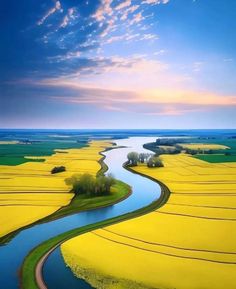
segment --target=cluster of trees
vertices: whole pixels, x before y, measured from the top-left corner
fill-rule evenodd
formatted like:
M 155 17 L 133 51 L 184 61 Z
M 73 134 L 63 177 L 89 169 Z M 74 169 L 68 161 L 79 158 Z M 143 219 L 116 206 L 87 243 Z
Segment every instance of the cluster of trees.
M 132 152 L 128 153 L 127 157 L 129 165 L 134 166 L 136 166 L 138 163 L 139 162 L 143 163 L 149 159 L 151 155 L 152 154 L 146 153 L 140 153 L 140 154 L 136 152 Z
M 66 168 L 63 166 L 57 166 L 59 167 L 55 167 L 51 170 L 51 174 L 53 174 L 66 171 Z
M 148 143 L 144 145 L 144 149 L 145 148 L 152 151 L 157 155 L 166 154 L 177 154 L 181 152 L 181 147 L 177 146 L 179 145 L 174 145 L 171 141 L 171 143 L 167 145 L 167 143 L 163 144 L 156 145 L 158 144 L 155 142 L 152 143 Z M 162 146 L 167 146 L 163 148 Z
M 176 146 L 170 146 L 169 148 L 167 147 L 163 148 L 158 146 L 158 148 L 157 146 L 155 152 L 157 155 L 166 154 L 177 154 L 181 152 L 181 148 Z
M 178 138 L 158 138 L 160 139 L 156 139 L 156 145 L 170 146 L 174 146 L 176 144 L 180 142 L 180 139 Z M 181 139 L 181 142 L 183 141 L 182 137 Z
M 132 166 L 136 166 L 138 163 L 138 162 L 142 163 L 146 163 L 148 167 L 163 167 L 163 164 L 161 160 L 158 156 L 155 156 L 151 154 L 147 153 L 140 153 L 140 154 L 136 152 L 129 152 L 127 156 L 128 161 L 128 165 Z
M 84 194 L 90 197 L 101 196 L 110 194 L 111 190 L 111 187 L 115 184 L 115 180 L 113 176 L 110 174 L 106 176 L 101 176 L 95 177 L 90 174 L 86 173 L 85 174 L 79 175 L 74 175 L 71 177 L 66 179 L 65 181 L 67 185 L 72 185 L 74 193 L 79 195 Z
M 186 154 L 196 155 L 197 154 L 213 154 L 217 152 L 217 150 L 207 149 L 192 149 L 186 148 L 185 151 Z

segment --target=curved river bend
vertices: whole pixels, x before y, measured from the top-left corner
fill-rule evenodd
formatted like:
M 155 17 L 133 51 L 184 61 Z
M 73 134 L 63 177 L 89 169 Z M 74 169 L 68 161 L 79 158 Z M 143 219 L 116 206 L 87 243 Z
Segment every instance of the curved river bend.
M 127 146 L 127 148 L 120 148 L 108 151 L 104 154 L 106 155 L 105 162 L 109 168 L 107 173 L 111 173 L 118 179 L 129 184 L 132 188 L 132 195 L 128 198 L 121 202 L 109 207 L 83 212 L 62 218 L 48 223 L 37 225 L 22 231 L 5 246 L 0 247 L 0 284 L 4 285 L 4 289 L 19 289 L 19 269 L 29 251 L 44 241 L 69 230 L 121 215 L 130 212 L 148 205 L 160 196 L 161 190 L 158 184 L 149 179 L 133 173 L 123 168 L 122 165 L 126 160 L 127 153 L 131 151 L 144 152 L 148 152 L 143 147 L 143 143 L 153 142 L 157 138 L 145 137 L 133 137 L 128 139 L 114 140 L 118 146 Z M 73 289 L 77 288 L 86 289 L 91 289 L 91 286 L 85 282 L 73 276 L 73 273 L 66 267 L 64 262 L 60 253 L 60 248 L 57 248 L 48 258 L 43 269 L 43 276 L 46 284 L 49 289 L 64 289 L 68 288 Z

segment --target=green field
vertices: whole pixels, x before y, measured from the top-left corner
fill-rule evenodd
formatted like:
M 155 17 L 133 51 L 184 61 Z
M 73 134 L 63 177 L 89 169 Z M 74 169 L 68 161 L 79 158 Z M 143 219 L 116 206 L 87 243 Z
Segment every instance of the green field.
M 231 162 L 236 162 L 236 139 L 228 139 L 217 138 L 213 139 L 194 139 L 193 143 L 209 143 L 207 144 L 213 143 L 230 147 L 230 149 L 224 150 L 214 150 L 214 153 L 212 154 L 200 154 L 194 155 L 195 158 L 212 163 Z M 225 155 L 226 152 L 231 155 Z
M 65 149 L 80 148 L 86 145 L 86 143 L 70 142 L 60 142 L 56 141 L 48 142 L 50 141 L 46 141 L 44 142 L 40 142 L 29 144 L 8 144 L 0 145 L 0 165 L 10 165 L 12 166 L 17 165 L 28 162 L 43 162 L 44 160 L 43 158 L 35 159 L 26 159 L 25 156 L 47 156 L 52 155 L 54 150 L 57 149 Z
M 212 163 L 230 162 L 236 162 L 236 155 L 230 155 L 216 154 L 201 154 L 193 156 L 198 159 Z

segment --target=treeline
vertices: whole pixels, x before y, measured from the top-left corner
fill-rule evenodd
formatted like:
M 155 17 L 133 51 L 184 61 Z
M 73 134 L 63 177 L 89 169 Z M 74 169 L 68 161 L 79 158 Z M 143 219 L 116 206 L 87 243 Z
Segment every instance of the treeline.
M 183 142 L 183 139 L 174 138 L 168 139 L 169 138 L 165 138 L 161 139 L 157 139 L 156 142 L 144 144 L 144 146 L 143 147 L 154 152 L 156 156 L 159 156 L 163 154 L 178 154 L 182 152 L 193 155 L 200 154 L 210 154 L 221 153 L 225 153 L 225 155 L 230 155 L 230 152 L 225 152 L 221 150 L 205 149 L 199 149 L 201 148 L 195 149 L 189 148 L 185 148 L 178 142 Z
M 107 195 L 111 193 L 111 187 L 115 184 L 115 180 L 113 176 L 110 174 L 106 176 L 101 176 L 95 177 L 90 174 L 86 173 L 81 175 L 76 175 L 76 174 L 69 178 L 65 179 L 66 184 L 68 185 L 72 185 L 72 191 L 76 194 L 81 195 L 85 195 L 89 197 L 93 197 Z
M 127 164 L 130 166 L 137 166 L 139 162 L 140 163 L 146 163 L 148 167 L 163 167 L 163 164 L 160 158 L 159 157 L 149 153 L 143 153 L 131 152 L 127 154 L 127 158 L 128 160 Z
M 225 152 L 225 150 L 219 150 L 221 149 L 216 150 L 210 149 L 195 149 L 185 148 L 184 150 L 186 154 L 196 155 L 197 154 L 217 154 L 215 153 L 223 154 L 227 156 L 233 155 L 232 154 L 232 153 L 228 151 Z
M 184 139 L 176 138 L 158 138 L 155 143 L 156 145 L 167 146 L 175 146 L 175 144 L 179 143 L 181 139 L 182 142 L 183 140 Z
M 144 148 L 153 151 L 156 155 L 167 154 L 177 154 L 181 152 L 181 147 L 172 143 L 167 145 L 166 143 L 165 146 L 169 146 L 164 148 L 163 148 L 164 144 L 159 145 L 158 146 L 156 142 L 152 142 L 154 143 L 148 143 L 143 145 Z

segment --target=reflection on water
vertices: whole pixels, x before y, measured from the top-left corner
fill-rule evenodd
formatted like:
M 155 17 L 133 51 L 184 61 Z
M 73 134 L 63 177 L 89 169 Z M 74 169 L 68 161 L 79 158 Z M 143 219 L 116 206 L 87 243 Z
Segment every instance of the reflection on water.
M 113 150 L 106 152 L 106 162 L 109 167 L 109 172 L 119 179 L 127 183 L 132 186 L 133 194 L 127 199 L 119 203 L 112 206 L 91 211 L 78 213 L 67 217 L 44 224 L 33 226 L 33 227 L 22 231 L 12 240 L 7 245 L 0 247 L 0 284 L 4 284 L 4 289 L 15 289 L 19 288 L 19 280 L 18 276 L 19 269 L 25 257 L 29 251 L 44 241 L 61 233 L 89 224 L 100 221 L 126 213 L 147 205 L 160 195 L 160 189 L 158 185 L 150 180 L 135 174 L 133 174 L 122 167 L 122 163 L 126 161 L 126 156 L 129 151 L 134 150 L 140 152 L 145 151 L 142 147 L 143 143 L 154 141 L 155 138 L 134 137 L 129 139 L 119 140 L 115 142 L 120 146 L 126 145 L 130 148 L 122 148 Z M 91 287 L 73 276 L 70 270 L 65 267 L 58 250 L 49 257 L 44 270 L 44 274 L 45 280 L 49 289 L 78 288 L 86 289 Z

